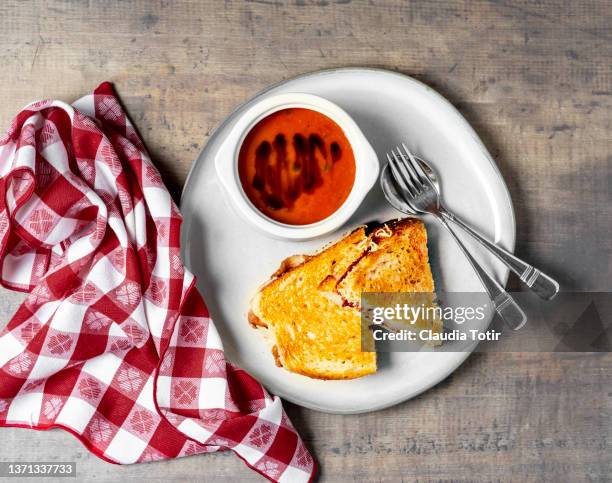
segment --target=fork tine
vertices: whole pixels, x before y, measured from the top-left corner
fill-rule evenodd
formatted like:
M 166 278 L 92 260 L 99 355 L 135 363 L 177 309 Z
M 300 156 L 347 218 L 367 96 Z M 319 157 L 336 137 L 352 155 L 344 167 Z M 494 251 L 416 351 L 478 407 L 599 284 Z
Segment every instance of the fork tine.
M 417 161 L 413 155 L 407 147 L 405 143 L 402 143 L 402 146 L 405 152 L 409 159 L 411 164 L 423 183 L 428 183 L 430 186 L 432 183 L 428 175 L 424 171 L 421 166 L 421 164 Z
M 387 152 L 387 158 L 394 178 L 397 183 L 402 190 L 407 192 L 411 197 L 415 196 L 415 191 L 409 187 L 413 184 L 412 183 L 408 184 L 404 176 L 399 170 L 398 165 L 399 163 L 394 152 L 391 150 L 391 155 Z
M 403 157 L 400 150 L 396 147 L 397 155 L 392 148 L 391 152 L 397 164 L 399 170 L 402 174 L 408 185 L 409 184 L 415 194 L 421 193 L 421 183 L 418 178 L 411 169 L 407 161 Z
M 417 191 L 422 191 L 422 187 L 423 183 L 417 174 L 409 159 L 407 159 L 405 155 L 401 152 L 400 146 L 397 146 L 396 149 L 401 159 L 401 164 L 404 169 L 408 171 L 415 185 L 419 190 Z

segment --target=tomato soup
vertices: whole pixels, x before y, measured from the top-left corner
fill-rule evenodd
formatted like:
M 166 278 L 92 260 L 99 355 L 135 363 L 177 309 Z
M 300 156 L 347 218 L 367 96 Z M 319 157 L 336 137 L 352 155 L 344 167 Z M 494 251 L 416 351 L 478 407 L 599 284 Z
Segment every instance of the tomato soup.
M 342 129 L 331 119 L 316 111 L 303 108 L 288 108 L 271 114 L 256 124 L 247 135 L 241 147 L 238 164 L 240 180 L 245 193 L 255 207 L 268 217 L 285 224 L 304 225 L 321 221 L 335 212 L 344 202 L 352 189 L 355 178 L 355 160 L 353 151 Z

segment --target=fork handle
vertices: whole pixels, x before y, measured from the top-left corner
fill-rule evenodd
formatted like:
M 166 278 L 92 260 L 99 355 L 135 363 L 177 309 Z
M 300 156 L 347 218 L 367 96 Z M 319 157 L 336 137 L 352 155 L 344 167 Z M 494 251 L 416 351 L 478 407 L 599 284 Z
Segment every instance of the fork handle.
M 453 237 L 480 279 L 492 302 L 495 309 L 504 322 L 513 330 L 517 330 L 524 326 L 527 320 L 526 315 L 514 300 L 495 279 L 491 277 L 487 271 L 477 262 L 469 252 L 461 240 L 447 222 L 446 216 L 437 215 L 437 218 Z
M 531 265 L 527 263 L 501 247 L 491 242 L 477 232 L 455 215 L 441 208 L 440 213 L 445 220 L 454 222 L 471 235 L 500 260 L 510 269 L 533 291 L 540 297 L 546 300 L 550 300 L 554 298 L 559 290 L 559 284 L 552 278 Z

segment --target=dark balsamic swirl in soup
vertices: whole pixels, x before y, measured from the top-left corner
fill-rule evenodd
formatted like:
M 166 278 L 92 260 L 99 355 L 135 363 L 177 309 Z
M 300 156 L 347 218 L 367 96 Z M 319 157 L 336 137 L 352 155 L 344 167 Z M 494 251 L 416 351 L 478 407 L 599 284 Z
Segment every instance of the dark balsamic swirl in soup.
M 318 112 L 306 109 L 295 108 L 283 110 L 266 117 L 253 128 L 244 141 L 239 158 L 239 172 L 243 189 L 253 204 L 266 215 L 278 221 L 298 225 L 312 223 L 325 218 L 338 209 L 347 197 L 354 183 L 355 163 L 352 149 L 340 127 L 330 119 Z
M 312 194 L 323 182 L 322 172 L 331 169 L 331 165 L 341 158 L 341 148 L 337 142 L 332 142 L 328 151 L 324 142 L 318 134 L 310 134 L 307 139 L 303 134 L 298 133 L 294 135 L 289 146 L 284 134 L 278 133 L 271 144 L 267 141 L 263 141 L 257 146 L 255 164 L 256 169 L 252 182 L 252 187 L 261 193 L 261 197 L 268 207 L 274 210 L 293 207 L 294 203 L 302 193 Z M 294 156 L 292 162 L 288 160 L 288 148 L 293 150 Z M 294 176 L 285 176 L 285 171 L 290 171 Z M 324 161 L 321 169 L 320 160 Z

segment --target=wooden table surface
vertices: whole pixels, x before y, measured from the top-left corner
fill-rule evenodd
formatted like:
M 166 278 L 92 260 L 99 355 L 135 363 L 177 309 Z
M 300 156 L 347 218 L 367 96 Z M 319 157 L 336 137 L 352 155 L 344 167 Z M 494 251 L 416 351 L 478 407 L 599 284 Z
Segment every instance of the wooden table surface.
M 105 80 L 112 80 L 176 199 L 190 166 L 212 131 L 236 106 L 266 86 L 301 73 L 340 66 L 371 66 L 391 69 L 414 76 L 441 92 L 468 118 L 495 158 L 512 193 L 518 224 L 518 254 L 547 269 L 562 282 L 563 289 L 609 291 L 612 287 L 612 115 L 612 3 L 608 1 L 485 1 L 363 2 L 346 0 L 158 1 L 54 1 L 36 2 L 11 0 L 0 3 L 0 123 L 5 126 L 25 103 L 45 96 L 71 101 Z M 322 481 L 474 480 L 609 481 L 612 477 L 612 354 L 475 354 L 447 380 L 421 396 L 393 408 L 367 415 L 341 416 L 324 414 L 286 404 L 289 414 L 320 463 Z M 99 461 L 66 432 L 1 429 L 0 460 L 77 461 L 80 480 L 103 481 L 134 480 L 169 481 L 262 480 L 228 452 L 146 465 L 119 467 Z M 0 299 L 1 320 L 6 322 L 22 298 L 2 289 Z

